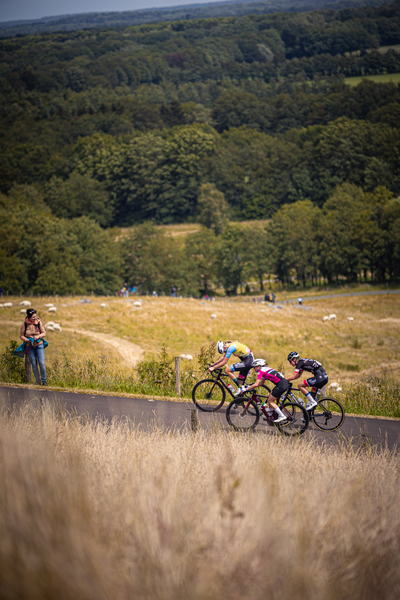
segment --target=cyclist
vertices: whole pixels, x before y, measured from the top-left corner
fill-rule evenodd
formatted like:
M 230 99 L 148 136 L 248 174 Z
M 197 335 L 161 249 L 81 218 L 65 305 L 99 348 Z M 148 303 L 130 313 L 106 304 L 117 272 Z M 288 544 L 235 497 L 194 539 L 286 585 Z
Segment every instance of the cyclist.
M 282 374 L 274 369 L 269 367 L 264 359 L 257 359 L 253 361 L 252 366 L 257 374 L 257 378 L 256 382 L 249 386 L 243 386 L 241 392 L 249 391 L 263 384 L 267 380 L 275 384 L 274 388 L 271 392 L 266 401 L 268 404 L 270 414 L 274 411 L 278 414 L 278 418 L 274 420 L 274 423 L 280 422 L 286 419 L 286 418 L 281 410 L 274 401 L 287 391 L 288 387 L 287 381 Z
M 315 407 L 317 403 L 311 393 L 307 389 L 307 387 L 313 387 L 319 389 L 325 386 L 328 381 L 328 376 L 325 370 L 319 362 L 313 359 L 304 359 L 295 351 L 291 351 L 288 355 L 287 359 L 291 365 L 295 367 L 293 374 L 286 378 L 288 382 L 292 381 L 300 377 L 304 371 L 310 372 L 313 376 L 298 384 L 299 389 L 306 397 L 308 401 L 306 406 L 306 410 L 310 410 Z
M 224 354 L 217 361 L 209 366 L 208 373 L 224 366 L 232 355 L 238 357 L 241 361 L 231 365 L 227 365 L 225 371 L 226 375 L 238 386 L 237 392 L 230 382 L 228 387 L 232 393 L 236 396 L 241 393 L 241 387 L 244 383 L 248 373 L 251 369 L 254 358 L 252 351 L 244 344 L 236 340 L 236 341 L 227 340 L 226 342 L 218 341 L 216 347 L 219 354 Z M 235 374 L 237 372 L 237 377 Z

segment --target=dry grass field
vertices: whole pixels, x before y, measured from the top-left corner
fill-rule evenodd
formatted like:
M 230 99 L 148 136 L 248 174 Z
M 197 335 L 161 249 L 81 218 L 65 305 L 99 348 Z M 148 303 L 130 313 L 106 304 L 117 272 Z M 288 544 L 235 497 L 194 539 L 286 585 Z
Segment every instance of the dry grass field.
M 333 449 L 298 440 L 219 433 L 168 433 L 156 428 L 147 433 L 125 423 L 82 422 L 45 406 L 38 410 L 26 406 L 21 412 L 0 417 L 0 587 L 2 599 L 121 600 L 141 599 L 156 600 L 397 600 L 400 595 L 400 568 L 399 456 L 368 447 L 356 448 L 350 444 Z
M 93 304 L 82 304 L 75 298 L 35 299 L 33 303 L 44 323 L 51 319 L 61 324 L 63 333 L 48 332 L 49 347 L 46 351 L 47 360 L 52 360 L 62 351 L 70 355 L 96 355 L 105 351 L 123 360 L 123 356 L 109 343 L 108 336 L 133 344 L 144 352 L 146 359 L 157 355 L 162 345 L 166 345 L 171 356 L 189 353 L 196 357 L 202 346 L 219 339 L 238 339 L 247 343 L 257 357 L 265 357 L 273 367 L 278 367 L 286 373 L 291 372 L 285 358 L 290 350 L 297 350 L 304 356 L 317 358 L 325 365 L 332 380 L 357 381 L 366 374 L 385 375 L 395 380 L 400 380 L 400 295 L 384 295 L 338 298 L 311 301 L 307 304 L 311 309 L 289 306 L 279 309 L 269 304 L 223 300 L 209 302 L 200 300 L 144 297 L 143 306 L 137 307 L 123 298 L 93 298 Z M 0 308 L 0 317 L 3 334 L 0 341 L 0 352 L 4 350 L 10 339 L 18 340 L 20 324 L 23 318 L 19 313 L 19 299 L 13 298 L 13 308 Z M 44 304 L 51 301 L 58 306 L 57 317 L 48 315 Z M 323 323 L 323 316 L 336 313 L 336 319 Z M 107 303 L 107 309 L 100 308 L 102 301 Z M 348 321 L 347 317 L 353 317 L 354 321 Z M 89 337 L 100 334 L 100 338 Z

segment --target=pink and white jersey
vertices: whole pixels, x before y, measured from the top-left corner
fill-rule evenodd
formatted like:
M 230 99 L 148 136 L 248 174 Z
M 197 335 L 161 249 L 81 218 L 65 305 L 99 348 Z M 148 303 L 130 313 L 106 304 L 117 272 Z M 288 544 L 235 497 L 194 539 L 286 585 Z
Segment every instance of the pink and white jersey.
M 257 380 L 259 380 L 263 379 L 268 380 L 276 384 L 280 382 L 284 378 L 283 374 L 279 372 L 272 368 L 265 366 L 260 369 L 257 376 Z

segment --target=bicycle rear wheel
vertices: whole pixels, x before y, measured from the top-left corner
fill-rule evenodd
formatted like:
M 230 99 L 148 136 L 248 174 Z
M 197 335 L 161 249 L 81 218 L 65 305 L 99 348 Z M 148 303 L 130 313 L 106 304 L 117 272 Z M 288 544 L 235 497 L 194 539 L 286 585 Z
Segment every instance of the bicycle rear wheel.
M 225 391 L 221 383 L 213 379 L 206 379 L 198 382 L 194 387 L 192 391 L 192 399 L 194 403 L 200 410 L 208 412 L 213 412 L 221 408 L 225 401 Z
M 309 423 L 309 417 L 307 411 L 301 406 L 293 402 L 283 402 L 285 403 L 279 406 L 283 413 L 287 418 L 287 420 L 277 423 L 276 426 L 282 434 L 292 437 L 302 435 L 307 430 Z
M 238 397 L 229 403 L 226 413 L 226 417 L 229 424 L 236 431 L 249 431 L 255 429 L 259 421 L 260 415 L 256 402 L 252 401 L 244 416 L 241 415 L 249 400 L 243 397 Z
M 256 391 L 257 397 L 258 397 L 261 404 L 265 402 L 271 391 L 269 387 L 265 385 L 262 385 L 257 387 L 256 390 L 252 390 L 249 392 L 244 392 L 243 397 L 247 397 L 248 400 L 253 394 Z M 250 405 L 248 409 L 248 410 L 251 414 L 255 414 L 254 410 Z M 260 394 L 262 395 L 260 398 Z
M 317 406 L 311 412 L 310 418 L 319 429 L 325 431 L 334 431 L 341 427 L 344 421 L 345 415 L 342 405 L 336 400 L 329 398 L 325 398 L 319 401 Z

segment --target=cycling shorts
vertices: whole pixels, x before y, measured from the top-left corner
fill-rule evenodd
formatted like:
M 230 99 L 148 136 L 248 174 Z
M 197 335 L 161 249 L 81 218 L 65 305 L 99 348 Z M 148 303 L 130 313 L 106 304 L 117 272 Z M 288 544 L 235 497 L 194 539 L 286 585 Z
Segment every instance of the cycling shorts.
M 307 379 L 303 382 L 305 386 L 314 387 L 318 389 L 320 389 L 325 386 L 328 382 L 328 377 L 325 371 L 318 373 L 318 371 L 316 371 L 315 375 L 312 377 Z
M 237 370 L 240 374 L 240 378 L 244 380 L 245 380 L 248 374 L 252 367 L 252 364 L 254 360 L 254 357 L 252 353 L 251 353 L 246 356 L 247 357 L 242 358 L 242 361 L 231 365 L 231 370 L 235 372 Z
M 286 379 L 281 379 L 279 383 L 275 386 L 271 393 L 274 397 L 274 398 L 278 398 L 287 391 L 288 387 L 288 383 Z

